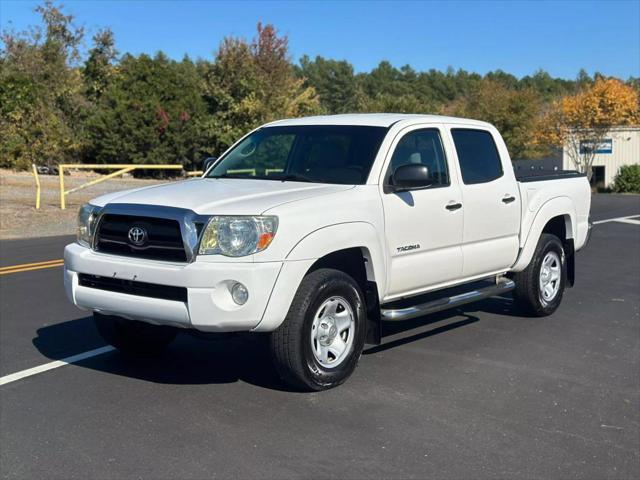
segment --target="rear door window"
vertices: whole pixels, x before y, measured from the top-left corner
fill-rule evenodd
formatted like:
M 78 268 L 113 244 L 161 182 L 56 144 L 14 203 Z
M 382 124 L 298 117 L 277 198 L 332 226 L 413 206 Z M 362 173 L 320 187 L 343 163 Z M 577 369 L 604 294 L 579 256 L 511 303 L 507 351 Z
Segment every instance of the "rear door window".
M 452 129 L 451 131 L 457 153 L 464 184 L 474 184 L 490 182 L 502 176 L 503 172 L 501 160 L 496 146 L 493 137 L 490 132 L 482 130 L 464 129 Z

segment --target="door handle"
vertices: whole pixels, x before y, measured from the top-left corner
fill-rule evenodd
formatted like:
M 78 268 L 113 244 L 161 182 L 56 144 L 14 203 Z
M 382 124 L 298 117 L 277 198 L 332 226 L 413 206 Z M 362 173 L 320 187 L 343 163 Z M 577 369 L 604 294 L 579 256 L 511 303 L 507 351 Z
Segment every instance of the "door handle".
M 450 203 L 446 205 L 445 208 L 450 211 L 454 211 L 459 209 L 462 208 L 462 204 L 460 203 Z
M 503 203 L 508 204 L 513 202 L 517 199 L 515 197 L 510 195 L 506 195 L 502 200 Z

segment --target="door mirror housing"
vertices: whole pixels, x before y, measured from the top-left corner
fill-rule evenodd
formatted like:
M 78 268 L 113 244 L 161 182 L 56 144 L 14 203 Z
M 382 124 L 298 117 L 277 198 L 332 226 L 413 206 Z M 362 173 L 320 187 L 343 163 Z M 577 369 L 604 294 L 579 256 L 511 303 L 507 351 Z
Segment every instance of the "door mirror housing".
M 427 166 L 420 164 L 408 164 L 397 167 L 390 178 L 390 191 L 397 192 L 424 188 L 428 187 L 433 183 Z
M 207 157 L 203 162 L 203 172 L 205 172 L 217 161 L 217 157 Z

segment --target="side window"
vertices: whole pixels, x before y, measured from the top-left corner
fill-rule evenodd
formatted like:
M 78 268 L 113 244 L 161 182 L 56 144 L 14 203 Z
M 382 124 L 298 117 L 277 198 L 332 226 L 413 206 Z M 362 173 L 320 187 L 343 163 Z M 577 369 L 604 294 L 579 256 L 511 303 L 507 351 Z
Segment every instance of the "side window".
M 425 165 L 428 169 L 429 174 L 433 181 L 432 186 L 446 186 L 450 183 L 447 165 L 439 130 L 435 129 L 422 129 L 413 131 L 405 135 L 397 145 L 391 159 L 391 173 L 400 166 L 410 164 L 420 164 Z
M 466 184 L 486 183 L 501 177 L 503 173 L 501 160 L 496 146 L 492 136 L 488 131 L 467 129 L 452 129 L 451 131 L 460 165 L 463 182 Z

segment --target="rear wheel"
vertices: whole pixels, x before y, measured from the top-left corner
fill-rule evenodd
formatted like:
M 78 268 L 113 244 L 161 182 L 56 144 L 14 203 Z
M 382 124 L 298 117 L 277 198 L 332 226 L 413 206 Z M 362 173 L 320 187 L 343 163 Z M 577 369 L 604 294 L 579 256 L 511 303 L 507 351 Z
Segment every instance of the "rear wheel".
M 524 270 L 515 274 L 516 289 L 514 295 L 517 305 L 527 313 L 536 316 L 544 316 L 551 315 L 561 303 L 566 283 L 566 260 L 563 246 L 559 238 L 550 234 L 542 234 L 540 238 L 533 257 L 528 267 Z
M 98 331 L 105 341 L 125 354 L 141 356 L 157 355 L 163 352 L 166 348 L 175 338 L 178 332 L 176 328 L 165 326 L 159 326 L 153 325 L 143 322 L 128 320 L 121 317 L 106 315 L 95 312 L 93 315 L 95 324 Z
M 322 390 L 334 387 L 344 382 L 352 373 L 356 367 L 364 345 L 366 333 L 366 317 L 363 296 L 356 282 L 348 275 L 340 271 L 331 269 L 319 269 L 306 276 L 302 281 L 283 324 L 271 334 L 270 345 L 275 367 L 283 380 L 296 388 L 304 390 Z

